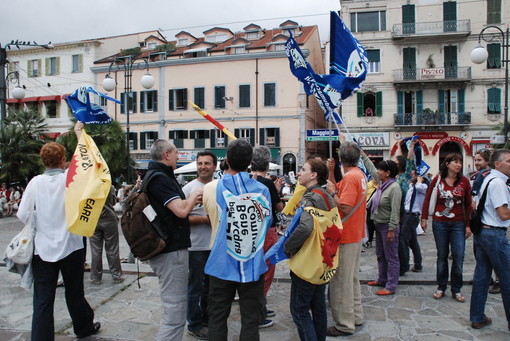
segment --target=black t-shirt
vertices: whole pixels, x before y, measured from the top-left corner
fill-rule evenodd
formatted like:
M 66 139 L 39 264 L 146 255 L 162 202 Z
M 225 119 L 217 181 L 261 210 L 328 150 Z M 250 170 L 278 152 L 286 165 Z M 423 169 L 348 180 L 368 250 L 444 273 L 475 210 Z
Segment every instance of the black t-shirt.
M 260 182 L 266 186 L 269 190 L 271 198 L 272 212 L 272 220 L 271 227 L 272 227 L 276 226 L 277 220 L 277 215 L 276 215 L 278 211 L 276 209 L 277 204 L 281 202 L 281 199 L 276 188 L 276 187 L 273 182 L 269 179 L 261 176 L 257 176 L 256 180 Z
M 152 206 L 160 218 L 169 233 L 169 237 L 166 241 L 167 246 L 163 252 L 168 252 L 186 249 L 191 246 L 190 235 L 190 225 L 188 217 L 184 218 L 178 218 L 166 205 L 173 200 L 177 199 L 181 199 L 185 200 L 185 196 L 175 177 L 172 167 L 170 167 L 158 162 L 150 162 L 148 169 L 164 173 L 167 176 L 155 176 L 148 185 L 146 190 Z

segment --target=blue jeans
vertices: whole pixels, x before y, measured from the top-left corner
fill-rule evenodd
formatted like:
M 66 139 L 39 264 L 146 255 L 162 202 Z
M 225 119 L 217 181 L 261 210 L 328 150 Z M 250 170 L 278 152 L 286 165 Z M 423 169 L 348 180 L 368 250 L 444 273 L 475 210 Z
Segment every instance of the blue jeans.
M 188 285 L 188 309 L 187 313 L 188 329 L 191 330 L 197 330 L 204 326 L 206 326 L 208 322 L 207 308 L 209 284 L 209 278 L 204 272 L 205 265 L 209 257 L 210 251 L 189 251 L 189 262 Z
M 490 284 L 492 269 L 494 269 L 499 278 L 504 309 L 509 326 L 510 326 L 510 245 L 504 230 L 500 229 L 490 229 L 482 228 L 480 234 L 474 237 L 476 265 L 473 281 L 472 293 L 470 311 L 470 320 L 473 322 L 483 322 L 485 317 L 484 313 L 487 296 L 488 288 Z
M 291 284 L 290 309 L 293 320 L 297 327 L 300 339 L 303 341 L 323 341 L 326 339 L 327 325 L 327 309 L 325 299 L 325 284 L 321 285 L 316 285 L 303 280 L 291 272 Z M 310 317 L 310 310 L 312 314 Z
M 451 281 L 451 293 L 459 293 L 463 284 L 463 264 L 465 249 L 465 225 L 463 221 L 453 221 L 449 222 L 437 221 L 433 221 L 432 225 L 437 251 L 437 269 L 436 278 L 438 285 L 438 290 L 446 291 L 448 280 L 448 260 L 450 248 L 452 255 L 452 263 L 450 279 Z

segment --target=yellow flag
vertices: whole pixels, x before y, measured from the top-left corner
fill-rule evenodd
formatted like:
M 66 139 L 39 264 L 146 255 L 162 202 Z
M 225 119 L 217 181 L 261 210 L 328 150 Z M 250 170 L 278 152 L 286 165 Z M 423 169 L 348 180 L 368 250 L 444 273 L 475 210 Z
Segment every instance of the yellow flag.
M 300 207 L 302 198 L 306 189 L 304 186 L 300 185 L 299 180 L 297 183 L 293 194 L 286 204 L 282 212 L 283 214 L 288 215 L 295 215 L 296 210 Z
M 303 209 L 313 216 L 314 223 L 314 227 L 311 234 L 297 253 L 288 260 L 288 266 L 297 276 L 306 281 L 318 285 L 328 283 L 336 272 L 338 264 L 338 252 L 342 231 L 342 223 L 338 211 L 336 207 L 329 211 L 325 211 L 312 207 L 306 207 Z
M 102 156 L 93 139 L 82 129 L 82 134 L 78 142 L 78 144 L 71 161 L 67 175 L 65 195 L 65 207 L 66 219 L 69 232 L 79 235 L 86 236 L 93 236 L 98 220 L 110 190 L 111 182 L 111 178 L 108 166 Z

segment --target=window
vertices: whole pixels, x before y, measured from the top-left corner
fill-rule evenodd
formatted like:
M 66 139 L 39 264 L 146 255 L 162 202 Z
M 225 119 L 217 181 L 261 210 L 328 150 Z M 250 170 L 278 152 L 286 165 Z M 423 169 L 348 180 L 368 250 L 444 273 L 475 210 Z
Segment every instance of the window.
M 148 132 L 141 132 L 140 135 L 140 149 L 150 149 L 154 141 L 158 139 L 158 132 L 152 131 Z
M 187 38 L 179 38 L 178 41 L 178 46 L 182 47 L 183 46 L 187 46 L 189 43 L 189 39 Z
M 283 34 L 286 36 L 290 36 L 291 32 L 294 37 L 296 34 L 296 29 L 294 28 L 283 28 Z
M 187 102 L 188 98 L 187 95 L 187 91 L 186 87 L 181 89 L 170 89 L 169 92 L 169 110 L 173 111 L 176 110 L 187 110 Z
M 487 24 L 500 24 L 501 22 L 501 0 L 488 0 L 487 3 Z
M 226 34 L 217 34 L 215 35 L 206 36 L 206 41 L 209 42 L 223 42 L 228 39 Z
M 157 43 L 155 42 L 149 42 L 148 45 L 148 49 L 150 50 L 152 50 L 156 49 L 157 45 Z
M 259 32 L 257 31 L 255 32 L 249 32 L 246 34 L 246 38 L 249 39 L 258 39 L 259 37 Z
M 138 148 L 138 139 L 137 137 L 138 133 L 134 132 L 130 132 L 129 135 L 129 149 L 132 150 L 137 150 Z
M 205 88 L 203 87 L 196 87 L 198 88 L 194 88 L 194 103 L 201 108 L 204 108 L 205 104 Z
M 188 138 L 188 131 L 186 130 L 175 130 L 173 131 L 169 131 L 169 139 L 173 141 L 174 145 L 178 148 L 184 148 L 184 140 Z
M 280 43 L 282 44 L 274 44 L 274 50 L 277 51 L 285 51 L 285 43 Z
M 382 116 L 382 92 L 377 92 L 375 93 L 371 92 L 363 93 L 357 92 L 357 117 L 363 117 Z
M 195 130 L 190 132 L 190 139 L 194 140 L 194 148 L 198 149 L 199 148 L 203 149 L 204 147 L 205 149 L 205 143 L 206 139 L 209 139 L 210 135 L 210 131 L 208 130 Z
M 77 55 L 72 55 L 72 73 L 78 73 L 83 72 L 83 55 L 81 54 Z
M 377 31 L 386 31 L 386 18 L 385 11 L 375 11 L 373 12 L 367 12 L 351 13 L 351 31 L 354 32 Z
M 126 101 L 126 93 L 121 93 L 121 111 L 120 109 L 121 114 L 125 114 L 126 112 L 125 108 L 127 104 L 128 111 L 129 109 L 129 113 L 136 113 L 137 109 L 137 93 L 135 92 L 130 92 L 129 95 L 127 103 L 126 105 Z
M 46 58 L 45 64 L 46 70 L 45 74 L 48 75 L 58 75 L 60 66 L 59 64 L 60 58 L 58 57 L 52 57 L 50 58 Z
M 225 108 L 225 86 L 215 86 L 215 108 Z
M 456 1 L 445 1 L 447 2 L 443 2 L 443 31 L 446 32 L 453 32 L 457 31 L 457 16 L 456 9 L 457 5 Z
M 235 47 L 234 50 L 234 54 L 241 54 L 246 53 L 246 51 L 245 46 L 240 46 L 242 47 Z
M 28 102 L 27 101 L 26 106 L 27 111 L 32 112 L 35 114 L 40 113 L 39 108 L 39 102 Z
M 264 106 L 275 106 L 275 88 L 276 84 L 274 83 L 265 83 L 264 86 Z
M 260 134 L 259 132 L 260 140 L 260 145 L 264 145 L 268 147 L 279 147 L 280 145 L 280 129 L 278 128 L 260 128 Z
M 246 107 L 250 107 L 250 85 L 240 85 L 239 88 L 239 107 L 242 108 Z
M 488 89 L 487 96 L 488 94 L 488 113 L 491 114 L 501 114 L 501 89 L 497 88 L 490 88 L 492 89 Z
M 57 101 L 46 101 L 44 103 L 46 110 L 46 117 L 49 118 L 57 118 Z
M 157 104 L 157 90 L 150 90 L 148 91 L 141 91 L 140 106 L 140 111 L 143 112 L 156 112 L 158 111 Z
M 496 69 L 501 68 L 501 45 L 498 43 L 494 44 L 487 44 L 488 57 L 487 62 L 487 68 L 490 69 Z
M 227 146 L 228 142 L 228 136 L 223 132 L 218 129 L 213 129 L 211 130 L 210 141 L 210 148 L 224 148 Z
M 380 71 L 380 50 L 366 50 L 368 59 L 368 73 L 379 73 Z
M 255 129 L 253 128 L 240 128 L 242 129 L 236 128 L 234 131 L 234 135 L 240 139 L 244 139 L 249 142 L 252 146 L 255 145 Z
M 27 70 L 28 68 L 28 76 L 31 77 L 39 77 L 40 75 L 41 64 L 41 60 L 39 59 L 35 59 L 37 60 L 29 60 Z

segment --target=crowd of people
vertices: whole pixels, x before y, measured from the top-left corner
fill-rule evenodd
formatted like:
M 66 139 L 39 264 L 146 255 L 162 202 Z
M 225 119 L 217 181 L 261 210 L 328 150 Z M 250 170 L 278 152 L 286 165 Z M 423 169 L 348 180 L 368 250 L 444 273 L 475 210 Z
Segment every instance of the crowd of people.
M 364 320 L 359 272 L 362 249 L 375 243 L 379 275 L 367 284 L 380 287 L 375 293 L 381 296 L 397 294 L 399 278 L 409 271 L 421 272 L 424 266 L 416 231 L 419 225 L 426 232 L 430 218 L 437 250 L 436 273 L 437 289 L 430 294 L 437 301 L 445 296 L 449 279 L 451 296 L 459 303 L 467 301 L 462 292 L 465 243 L 471 235 L 470 216 L 485 191 L 487 196 L 482 218 L 483 227 L 473 238 L 476 264 L 471 301 L 471 327 L 479 329 L 492 322 L 483 312 L 493 269 L 496 275 L 492 292 L 501 292 L 507 319 L 510 323 L 510 248 L 505 230 L 510 226 L 510 193 L 507 183 L 510 176 L 510 150 L 478 151 L 475 157 L 476 173 L 469 179 L 464 175 L 463 160 L 460 154 L 452 153 L 445 156 L 436 175 L 430 180 L 418 173 L 415 164 L 416 140 L 410 140 L 407 155 L 374 163 L 355 143 L 342 141 L 338 154 L 339 163 L 333 159 L 309 158 L 298 173 L 294 195 L 301 195 L 298 206 L 303 208 L 299 221 L 277 246 L 289 261 L 291 284 L 289 308 L 301 340 L 325 340 L 326 336 L 345 336 L 354 334 Z M 259 329 L 269 327 L 276 312 L 268 308 L 267 295 L 274 277 L 274 264 L 265 255 L 279 240 L 277 225 L 291 186 L 281 177 L 269 177 L 268 171 L 271 154 L 266 146 L 253 147 L 244 139 L 229 142 L 225 159 L 221 164 L 222 178 L 213 180 L 218 158 L 210 150 L 197 153 L 197 178 L 182 187 L 174 174 L 178 158 L 177 147 L 167 140 L 157 140 L 152 144 L 149 169 L 164 174 L 153 179 L 145 189 L 151 204 L 168 233 L 165 250 L 147 261 L 159 279 L 162 313 L 157 340 L 181 340 L 185 331 L 201 340 L 228 340 L 227 322 L 233 301 L 239 300 L 241 319 L 240 340 L 259 340 Z M 62 272 L 66 293 L 66 299 L 76 335 L 81 338 L 95 333 L 101 328 L 84 296 L 83 288 L 84 238 L 69 233 L 65 227 L 63 193 L 65 186 L 65 160 L 62 146 L 50 142 L 41 149 L 41 157 L 47 169 L 27 185 L 17 216 L 24 222 L 33 206 L 48 208 L 48 215 L 38 214 L 33 265 L 34 279 L 34 309 L 32 331 L 32 340 L 53 340 L 53 304 L 58 273 Z M 94 236 L 89 239 L 92 258 L 90 279 L 93 284 L 102 285 L 102 251 L 104 247 L 114 284 L 124 281 L 119 256 L 118 215 L 129 192 L 137 189 L 143 179 L 139 177 L 137 186 L 124 186 L 118 192 L 112 187 Z M 295 264 L 300 252 L 314 252 L 309 243 L 314 238 L 324 238 L 325 231 L 334 250 L 329 252 L 329 260 L 306 265 L 311 269 L 336 264 L 327 279 L 318 281 L 302 272 Z M 326 296 L 334 324 L 328 327 Z M 7 203 L 22 198 L 11 189 Z M 368 175 L 357 166 L 361 160 Z M 2 184 L 1 198 L 8 197 Z M 79 121 L 74 131 L 80 135 Z

